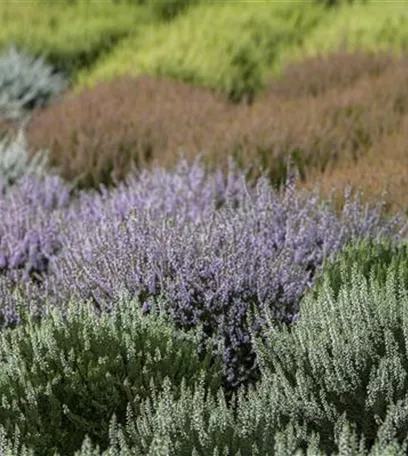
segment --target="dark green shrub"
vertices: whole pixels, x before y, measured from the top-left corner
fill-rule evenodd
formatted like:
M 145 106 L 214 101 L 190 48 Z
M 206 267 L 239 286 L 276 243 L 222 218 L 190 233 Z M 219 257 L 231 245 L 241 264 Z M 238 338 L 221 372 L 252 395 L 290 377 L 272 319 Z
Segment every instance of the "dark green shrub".
M 119 423 L 125 424 L 127 402 L 145 399 L 150 396 L 152 390 L 160 391 L 166 377 L 171 379 L 176 394 L 183 378 L 190 387 L 199 379 L 202 371 L 209 389 L 216 393 L 220 385 L 220 364 L 210 364 L 209 356 L 199 361 L 196 354 L 196 336 L 179 332 L 167 321 L 159 315 L 144 315 L 139 303 L 124 294 L 118 300 L 111 313 L 98 317 L 83 303 L 76 305 L 71 301 L 65 312 L 49 306 L 49 314 L 44 321 L 39 322 L 25 312 L 23 326 L 0 333 L 0 393 L 2 400 L 0 407 L 0 422 L 4 427 L 9 438 L 15 437 L 15 426 L 19 427 L 20 443 L 32 448 L 39 455 L 52 455 L 56 450 L 65 455 L 70 455 L 79 448 L 86 435 L 103 449 L 108 446 L 109 423 L 114 413 Z
M 386 282 L 387 272 L 390 266 L 397 268 L 401 267 L 404 274 L 404 283 L 408 288 L 408 244 L 397 243 L 390 238 L 384 238 L 378 239 L 369 238 L 354 242 L 350 242 L 339 252 L 333 257 L 326 258 L 322 266 L 322 273 L 317 277 L 313 287 L 310 291 L 315 297 L 320 293 L 325 280 L 327 280 L 331 287 L 336 299 L 342 286 L 349 284 L 352 279 L 352 272 L 354 267 L 357 267 L 359 272 L 367 279 L 372 275 L 378 280 L 382 287 Z

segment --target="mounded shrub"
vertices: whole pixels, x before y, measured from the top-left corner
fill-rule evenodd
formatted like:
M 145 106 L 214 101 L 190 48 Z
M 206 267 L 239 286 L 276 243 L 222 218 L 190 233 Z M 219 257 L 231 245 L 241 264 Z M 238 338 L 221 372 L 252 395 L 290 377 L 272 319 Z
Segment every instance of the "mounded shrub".
M 289 99 L 311 96 L 318 97 L 332 89 L 345 89 L 356 83 L 359 79 L 378 76 L 388 70 L 392 66 L 398 65 L 400 61 L 388 54 L 383 52 L 371 53 L 359 51 L 351 52 L 340 51 L 325 55 L 320 55 L 308 58 L 296 63 L 289 63 L 279 78 L 275 78 L 269 83 L 265 93 L 259 95 L 260 99 L 270 96 L 276 96 Z
M 384 220 L 378 208 L 361 208 L 357 199 L 348 201 L 339 217 L 313 194 L 295 195 L 295 180 L 289 182 L 281 195 L 274 191 L 265 179 L 259 181 L 255 188 L 247 187 L 242 173 L 235 179 L 229 179 L 227 186 L 213 177 L 206 179 L 199 166 L 191 167 L 182 166 L 171 177 L 162 172 L 147 174 L 144 179 L 136 179 L 114 191 L 103 190 L 102 195 L 79 199 L 75 210 L 61 227 L 60 238 L 63 246 L 44 281 L 44 287 L 59 303 L 72 294 L 81 299 L 91 299 L 98 312 L 109 309 L 115 290 L 124 285 L 132 296 L 139 297 L 143 302 L 150 296 L 161 296 L 166 303 L 165 309 L 180 329 L 188 330 L 200 324 L 204 326 L 203 342 L 212 339 L 214 353 L 222 354 L 225 369 L 223 379 L 226 390 L 230 392 L 242 384 L 255 384 L 260 378 L 245 319 L 248 308 L 253 306 L 270 315 L 278 323 L 292 323 L 298 316 L 298 304 L 305 291 L 313 284 L 314 277 L 326 256 L 339 250 L 352 238 L 401 235 L 401 219 Z M 39 295 L 36 301 L 40 308 L 42 299 Z M 254 330 L 262 328 L 259 320 Z
M 41 282 L 44 274 L 48 271 L 49 264 L 54 255 L 60 250 L 61 244 L 59 237 L 59 219 L 70 202 L 71 190 L 58 176 L 47 175 L 43 176 L 36 176 L 32 174 L 23 174 L 16 183 L 6 189 L 0 197 L 0 218 L 2 222 L 0 226 L 0 275 L 4 275 L 15 283 L 22 281 L 26 282 L 32 279 Z
M 127 292 L 117 297 L 113 311 L 98 317 L 86 303 L 69 301 L 65 312 L 47 305 L 47 318 L 40 322 L 27 312 L 23 316 L 24 324 L 20 327 L 0 333 L 0 388 L 2 399 L 0 407 L 0 420 L 9 440 L 19 435 L 19 442 L 34 450 L 37 455 L 54 455 L 55 451 L 65 455 L 71 455 L 79 448 L 86 435 L 103 450 L 107 448 L 109 440 L 109 424 L 114 413 L 117 423 L 125 424 L 127 403 L 135 401 L 143 401 L 154 392 L 160 392 L 166 385 L 165 381 L 170 379 L 173 386 L 171 390 L 177 396 L 181 381 L 191 387 L 200 378 L 214 395 L 219 390 L 221 365 L 212 361 L 208 356 L 199 359 L 195 353 L 198 333 L 194 336 L 176 331 L 173 325 L 165 317 L 157 315 L 151 316 L 143 314 L 139 302 L 131 299 Z M 137 406 L 133 410 L 137 417 Z
M 70 93 L 60 103 L 34 115 L 27 127 L 27 138 L 30 146 L 39 149 L 45 148 L 50 150 L 50 163 L 61 168 L 63 177 L 69 180 L 75 180 L 79 188 L 98 188 L 100 183 L 111 187 L 115 179 L 121 180 L 130 172 L 132 163 L 138 168 L 150 166 L 155 158 L 163 165 L 175 165 L 180 147 L 191 157 L 207 147 L 214 151 L 223 134 L 227 134 L 228 120 L 235 111 L 226 101 L 209 91 L 181 83 L 146 76 L 135 79 L 124 77 L 78 93 Z
M 258 357 L 263 380 L 256 393 L 249 397 L 255 409 L 267 403 L 280 423 L 291 424 L 296 428 L 303 428 L 305 435 L 315 432 L 319 437 L 319 447 L 326 455 L 338 451 L 339 443 L 335 435 L 347 422 L 356 433 L 359 442 L 362 438 L 366 449 L 370 450 L 377 439 L 389 443 L 393 441 L 407 448 L 407 414 L 408 388 L 407 376 L 408 292 L 405 280 L 400 280 L 405 274 L 406 265 L 401 264 L 397 269 L 393 264 L 388 268 L 385 286 L 373 276 L 368 280 L 360 273 L 357 262 L 352 269 L 351 280 L 341 286 L 337 299 L 327 277 L 317 297 L 306 295 L 300 305 L 300 318 L 290 330 L 284 327 L 278 333 L 272 324 L 265 331 L 266 336 L 263 342 L 255 337 L 254 344 Z M 302 445 L 304 450 L 307 440 L 302 436 Z
M 32 174 L 42 176 L 51 171 L 47 166 L 48 157 L 46 151 L 40 151 L 29 160 L 27 151 L 27 142 L 23 131 L 21 128 L 15 138 L 10 135 L 0 142 L 0 187 L 3 192 L 18 181 L 23 175 Z
M 356 241 L 352 241 L 330 258 L 325 258 L 323 263 L 321 276 L 316 279 L 311 291 L 316 297 L 326 280 L 328 281 L 336 299 L 342 286 L 344 286 L 352 281 L 352 272 L 354 267 L 357 266 L 359 271 L 368 281 L 372 274 L 381 286 L 385 286 L 388 269 L 392 266 L 397 269 L 402 268 L 404 276 L 399 278 L 405 280 L 405 285 L 408 290 L 408 268 L 406 267 L 408 259 L 408 244 L 404 244 L 391 238 L 384 238 L 377 240 L 371 238 L 368 238 Z
M 78 80 L 80 87 L 93 85 L 99 80 L 109 80 L 119 75 L 128 74 L 134 76 L 145 74 L 166 77 L 204 87 L 210 88 L 226 96 L 234 102 L 245 101 L 251 102 L 254 97 L 264 86 L 269 76 L 280 63 L 280 52 L 287 46 L 301 43 L 306 36 L 324 17 L 324 8 L 309 2 L 300 6 L 298 2 L 291 0 L 284 2 L 266 2 L 262 4 L 255 2 L 200 2 L 185 14 L 178 17 L 169 24 L 154 25 L 147 31 L 142 39 L 138 37 L 125 40 L 106 58 L 97 63 L 93 68 L 80 73 Z
M 0 116 L 13 119 L 20 117 L 27 110 L 32 110 L 37 107 L 45 107 L 49 101 L 58 96 L 68 87 L 68 83 L 63 75 L 53 71 L 52 67 L 45 62 L 43 57 L 35 58 L 19 51 L 14 46 L 0 56 Z
M 88 68 L 113 48 L 125 37 L 142 35 L 146 25 L 153 21 L 152 13 L 146 8 L 127 2 L 119 2 L 115 0 L 107 0 L 89 3 L 89 0 L 61 1 L 55 9 L 53 0 L 43 0 L 26 2 L 24 8 L 14 0 L 3 0 L 0 5 L 0 27 L 2 31 L 0 38 L 0 48 L 4 48 L 13 42 L 19 49 L 24 49 L 31 55 L 44 55 L 48 63 L 74 80 L 77 72 L 82 69 Z M 30 33 L 26 33 L 28 23 L 30 27 Z

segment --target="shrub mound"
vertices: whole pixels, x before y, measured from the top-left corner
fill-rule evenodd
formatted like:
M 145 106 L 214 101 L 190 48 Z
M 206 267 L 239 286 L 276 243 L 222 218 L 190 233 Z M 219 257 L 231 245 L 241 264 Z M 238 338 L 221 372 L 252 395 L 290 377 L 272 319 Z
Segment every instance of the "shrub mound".
M 79 449 L 86 435 L 103 449 L 108 446 L 109 434 L 109 423 L 114 413 L 118 423 L 125 424 L 127 403 L 137 400 L 143 401 L 153 392 L 161 391 L 164 379 L 171 379 L 173 392 L 177 395 L 182 379 L 185 385 L 193 386 L 201 377 L 212 394 L 217 393 L 221 383 L 221 363 L 211 364 L 208 356 L 200 360 L 195 354 L 197 335 L 180 333 L 165 317 L 144 315 L 138 302 L 130 299 L 130 295 L 125 293 L 117 297 L 114 310 L 98 318 L 88 304 L 69 301 L 64 315 L 54 307 L 46 306 L 48 317 L 46 321 L 38 322 L 25 312 L 24 325 L 0 334 L 0 389 L 2 400 L 0 407 L 0 421 L 9 437 L 19 434 L 20 443 L 33 448 L 38 455 L 54 455 L 54 450 L 69 456 Z
M 80 188 L 98 188 L 99 184 L 112 185 L 115 179 L 123 179 L 129 172 L 132 163 L 138 168 L 149 166 L 155 158 L 162 164 L 175 164 L 178 149 L 183 148 L 189 156 L 195 155 L 207 146 L 215 150 L 222 131 L 226 133 L 222 126 L 231 115 L 233 107 L 221 98 L 206 90 L 180 83 L 145 76 L 135 79 L 125 77 L 117 79 L 109 83 L 102 83 L 92 89 L 88 89 L 78 94 L 70 93 L 60 103 L 34 115 L 27 128 L 27 139 L 30 146 L 37 149 L 50 149 L 50 163 L 61 168 L 63 177 L 70 180 L 75 180 Z

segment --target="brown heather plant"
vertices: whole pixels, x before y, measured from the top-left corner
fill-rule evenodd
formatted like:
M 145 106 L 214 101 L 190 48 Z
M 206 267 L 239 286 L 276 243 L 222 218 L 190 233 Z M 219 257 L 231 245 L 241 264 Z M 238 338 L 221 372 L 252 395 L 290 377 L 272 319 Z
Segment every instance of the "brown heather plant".
M 338 89 L 346 88 L 353 84 L 363 77 L 380 75 L 390 68 L 398 63 L 397 59 L 389 54 L 383 52 L 377 53 L 339 51 L 328 55 L 319 55 L 303 61 L 289 64 L 280 77 L 271 81 L 266 90 L 261 96 L 262 98 L 270 96 L 277 96 L 284 99 L 292 99 L 307 96 L 319 96 L 331 89 L 337 88 Z
M 372 203 L 376 201 L 383 200 L 385 204 L 384 208 L 387 214 L 393 215 L 399 212 L 408 210 L 408 115 L 404 115 L 399 131 L 378 142 L 369 150 L 367 154 L 355 163 L 345 160 L 338 166 L 327 170 L 323 174 L 317 170 L 310 173 L 308 180 L 297 187 L 301 188 L 312 189 L 318 181 L 322 196 L 328 196 L 332 188 L 337 188 L 335 202 L 338 209 L 343 205 L 344 201 L 343 189 L 349 185 L 355 190 L 359 189 L 363 191 L 362 201 Z
M 113 181 L 110 175 L 113 170 L 117 179 L 121 179 L 129 172 L 131 162 L 138 167 L 150 167 L 155 159 L 161 166 L 172 167 L 176 164 L 181 148 L 189 161 L 204 150 L 203 164 L 219 167 L 226 172 L 229 155 L 242 167 L 257 164 L 265 170 L 276 187 L 286 180 L 288 157 L 298 166 L 303 181 L 309 181 L 329 169 L 335 170 L 343 162 L 352 166 L 401 129 L 401 123 L 408 105 L 408 67 L 405 60 L 391 60 L 385 71 L 387 57 L 370 56 L 357 69 L 344 70 L 344 78 L 339 76 L 339 81 L 350 79 L 353 83 L 345 88 L 341 84 L 330 87 L 327 74 L 327 66 L 315 63 L 315 75 L 311 69 L 308 77 L 317 81 L 321 74 L 323 89 L 319 96 L 308 95 L 284 99 L 278 95 L 278 86 L 251 105 L 234 105 L 209 90 L 174 81 L 143 76 L 136 79 L 123 77 L 77 94 L 69 93 L 59 102 L 35 114 L 28 127 L 27 136 L 29 147 L 34 150 L 51 149 L 50 165 L 62 168 L 64 177 L 70 180 L 77 178 L 80 187 L 98 187 L 101 182 L 109 186 Z M 336 64 L 341 68 L 341 58 L 346 66 L 347 57 L 341 54 L 334 57 Z M 259 176 L 260 170 L 256 168 L 247 178 L 252 181 Z M 297 78 L 297 84 L 302 88 L 302 78 Z M 288 90 L 282 80 L 282 93 Z M 351 56 L 350 64 L 358 58 Z
M 78 94 L 72 93 L 66 95 L 61 102 L 34 114 L 27 130 L 27 139 L 30 146 L 50 149 L 50 165 L 62 166 L 64 178 L 71 180 L 78 178 L 82 174 L 78 181 L 78 186 L 84 188 L 90 187 L 97 188 L 101 182 L 107 185 L 112 184 L 111 171 L 119 181 L 128 173 L 132 162 L 138 167 L 148 167 L 156 158 L 160 165 L 167 166 L 177 163 L 179 148 L 185 150 L 186 156 L 195 156 L 204 146 L 214 150 L 222 140 L 223 127 L 228 128 L 228 121 L 237 108 L 209 90 L 174 81 L 143 76 L 138 78 L 122 77 L 108 83 L 101 83 L 92 89 L 86 89 Z
M 408 102 L 408 67 L 403 63 L 395 65 L 379 76 L 367 76 L 345 89 L 334 88 L 318 97 L 308 96 L 284 101 L 275 94 L 257 100 L 251 107 L 241 107 L 240 115 L 235 117 L 229 132 L 230 144 L 224 148 L 240 156 L 240 160 L 244 165 L 256 158 L 268 172 L 273 183 L 282 183 L 286 173 L 286 161 L 289 156 L 299 168 L 302 179 L 306 180 L 311 172 L 320 171 L 337 166 L 344 160 L 354 163 L 371 149 L 399 130 Z

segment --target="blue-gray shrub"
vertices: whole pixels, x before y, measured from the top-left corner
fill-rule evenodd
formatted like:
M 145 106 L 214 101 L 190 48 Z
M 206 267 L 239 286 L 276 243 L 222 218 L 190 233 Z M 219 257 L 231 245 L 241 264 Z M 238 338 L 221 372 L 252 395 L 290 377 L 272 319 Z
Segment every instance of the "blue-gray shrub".
M 20 129 L 15 137 L 9 136 L 4 138 L 0 143 L 0 194 L 3 194 L 10 186 L 14 185 L 19 178 L 27 174 L 31 174 L 43 176 L 52 171 L 48 166 L 48 151 L 38 151 L 31 159 L 28 157 L 27 142 L 24 134 L 24 130 Z
M 52 67 L 45 62 L 44 57 L 40 57 L 36 58 L 24 52 L 19 51 L 14 45 L 0 55 L 0 117 L 5 117 L 11 119 L 16 119 L 21 117 L 24 113 L 32 110 L 37 107 L 44 107 L 51 99 L 60 95 L 64 90 L 68 88 L 68 82 L 62 74 L 55 73 Z

